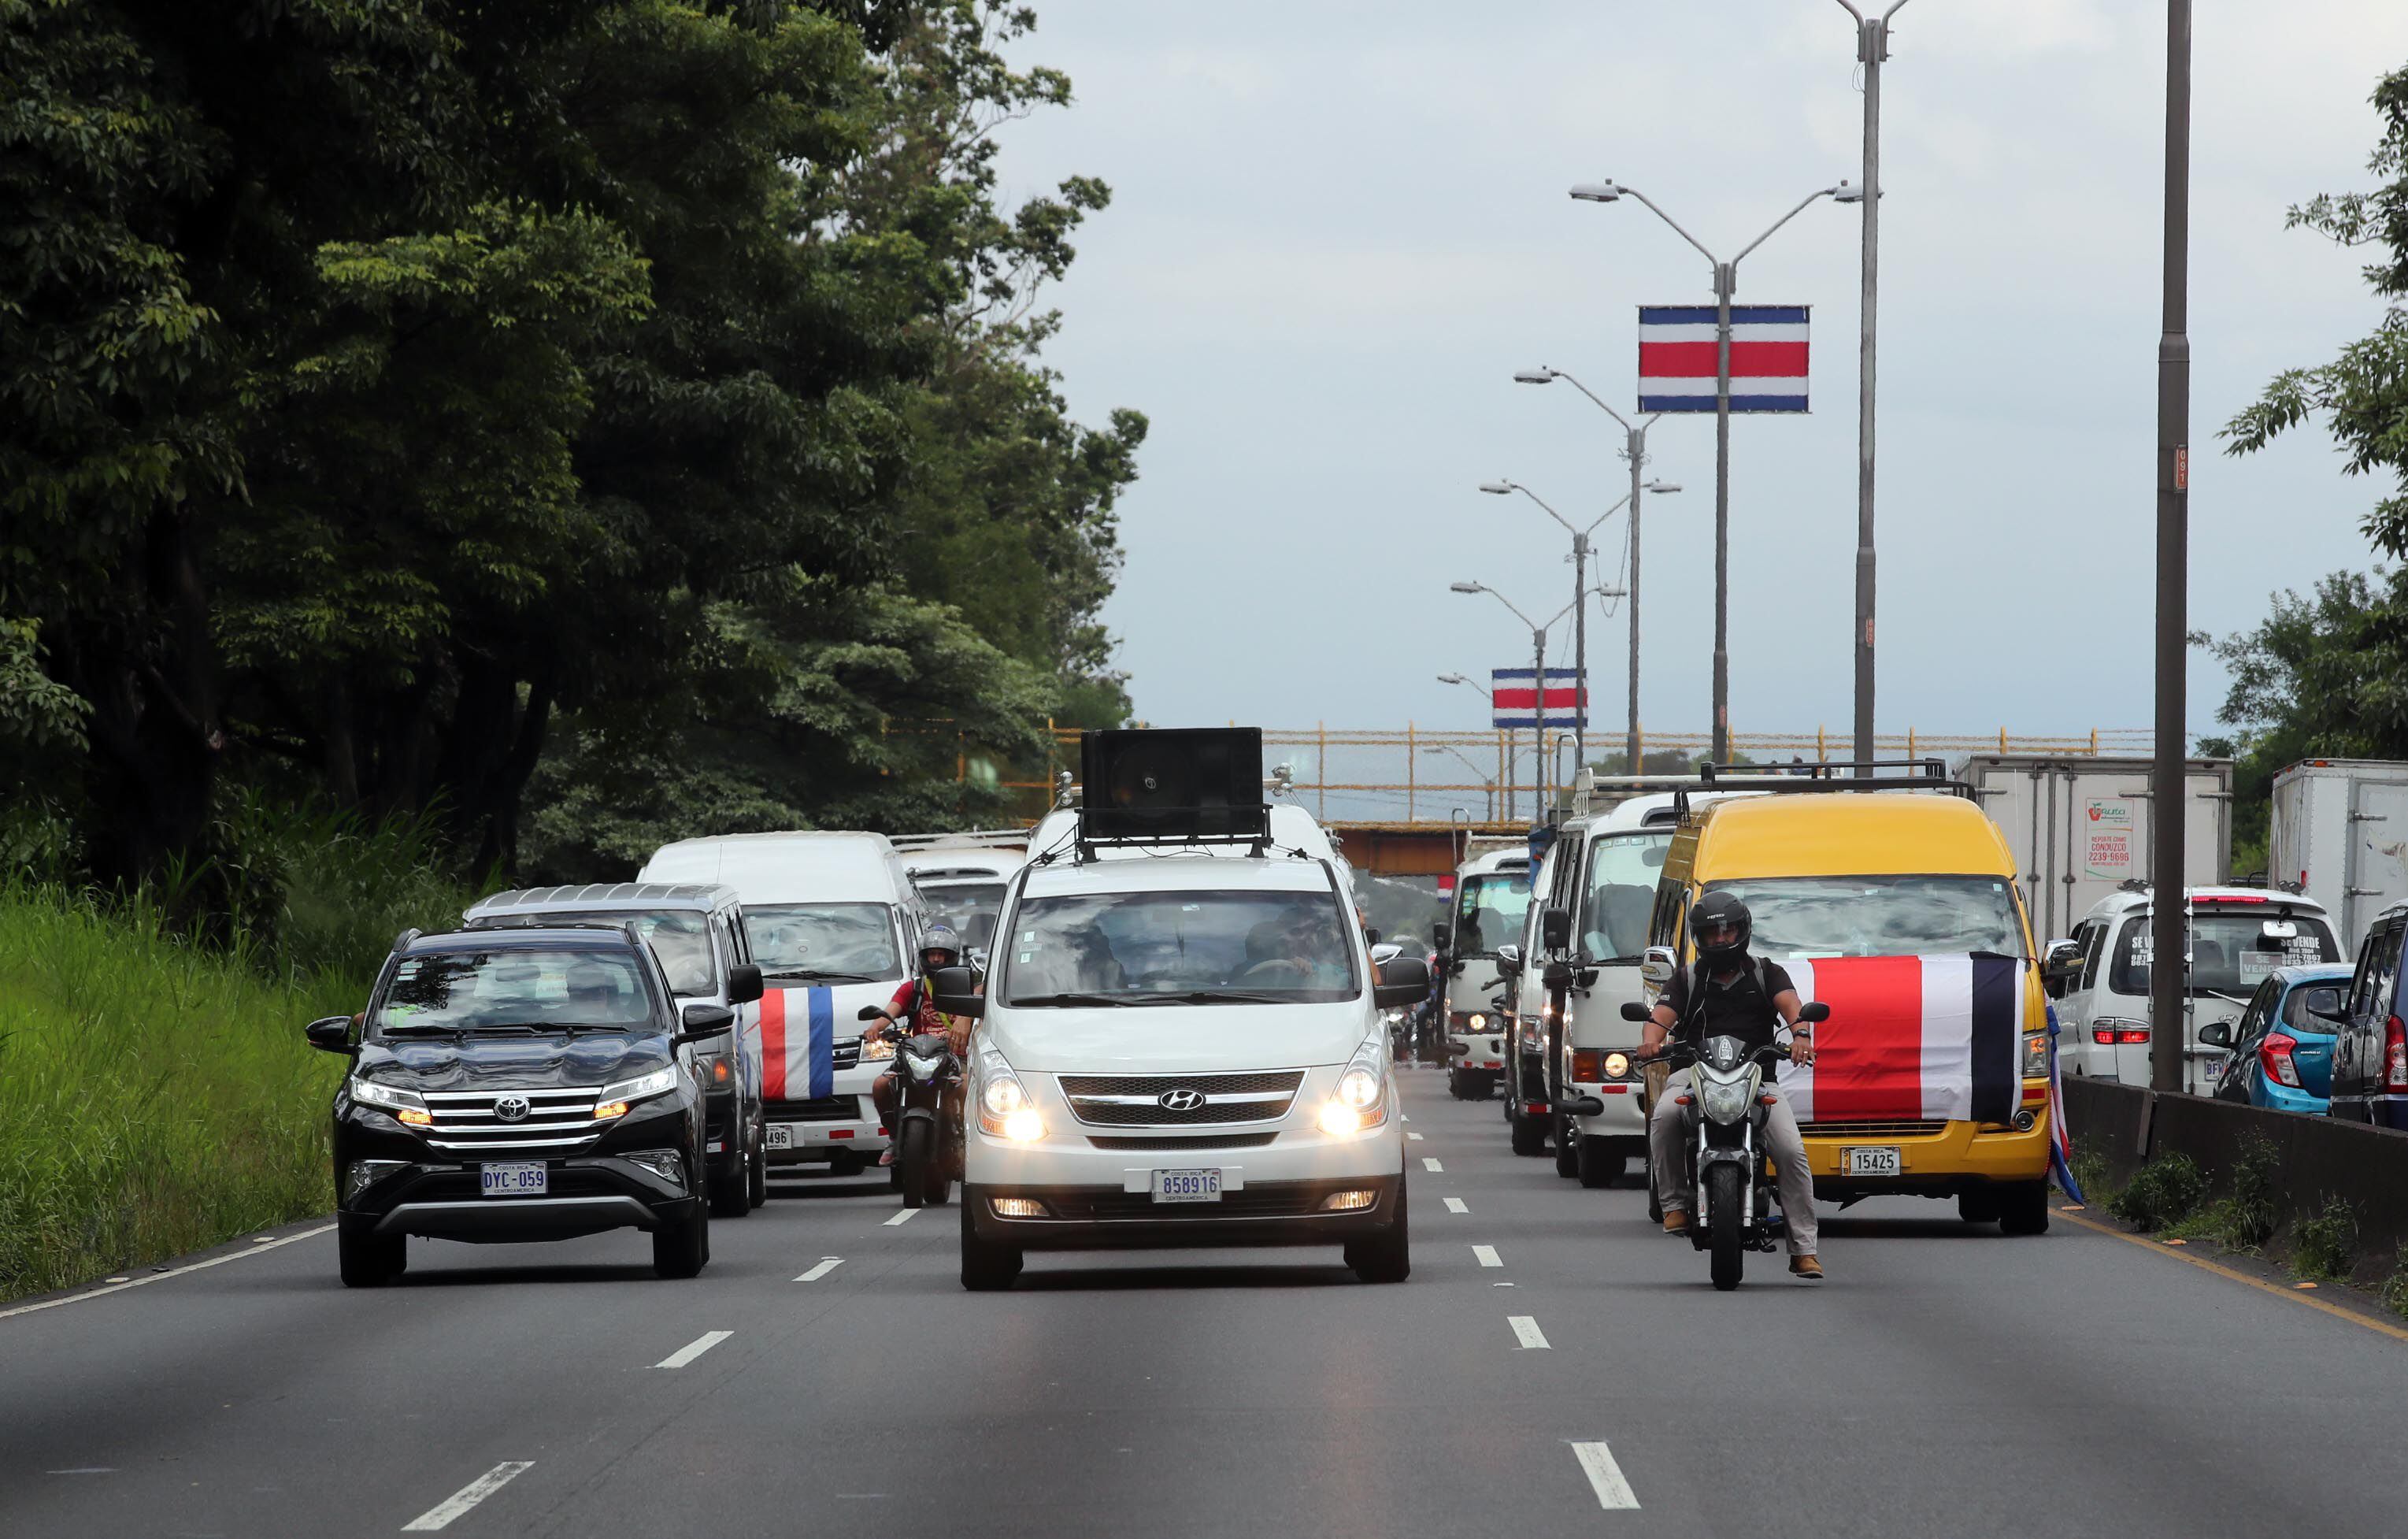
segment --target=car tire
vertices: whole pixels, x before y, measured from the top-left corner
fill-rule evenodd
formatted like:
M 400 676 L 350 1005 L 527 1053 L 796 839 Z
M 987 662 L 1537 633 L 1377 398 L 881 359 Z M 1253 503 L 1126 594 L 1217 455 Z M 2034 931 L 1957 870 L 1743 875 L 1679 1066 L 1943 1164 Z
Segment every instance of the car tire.
M 1511 1144 L 1513 1155 L 1531 1158 L 1546 1153 L 1547 1132 L 1546 1124 L 1536 1116 L 1511 1116 Z
M 1344 1262 L 1355 1273 L 1359 1281 L 1368 1284 L 1393 1284 L 1407 1281 L 1412 1272 L 1406 1178 L 1401 1172 L 1397 1191 L 1395 1217 L 1386 1228 L 1371 1235 L 1345 1243 Z
M 338 1263 L 341 1281 L 349 1287 L 378 1287 L 388 1284 L 407 1271 L 406 1237 L 338 1231 Z
M 766 1118 L 756 1120 L 754 1125 L 752 1156 L 747 1173 L 748 1201 L 755 1207 L 765 1206 L 768 1199 L 767 1155 Z
M 847 1150 L 835 1153 L 829 1160 L 829 1172 L 833 1176 L 841 1178 L 858 1176 L 868 1167 L 868 1162 L 865 1157 L 855 1152 Z
M 963 1287 L 970 1291 L 997 1291 L 1008 1289 L 1020 1274 L 1025 1261 L 1020 1248 L 984 1240 L 977 1232 L 973 1215 L 978 1201 L 973 1191 L 966 1186 L 960 1208 L 960 1275 Z
M 2001 1207 L 1999 1195 L 1995 1189 L 1983 1186 L 1965 1189 L 1957 1195 L 1956 1202 L 1960 1219 L 1969 1224 L 1997 1223 L 2001 1217 Z
M 748 1215 L 752 1206 L 749 1189 L 750 1151 L 741 1151 L 738 1156 L 738 1165 L 735 1171 L 724 1173 L 713 1173 L 709 1180 L 709 1208 L 713 1216 L 726 1218 L 740 1218 Z
M 1555 1168 L 1558 1176 L 1567 1179 L 1576 1179 L 1579 1173 L 1578 1149 L 1582 1140 L 1568 1117 L 1556 1114 L 1553 1120 L 1552 1133 L 1555 1152 Z
M 1578 1139 L 1576 1151 L 1577 1177 L 1583 1188 L 1595 1189 L 1610 1187 L 1622 1178 L 1626 1166 L 1626 1157 L 1612 1152 L 1607 1140 L 1601 1137 L 1583 1136 Z
M 1998 1192 L 2000 1233 L 2015 1236 L 2035 1236 L 2047 1232 L 2050 1221 L 2050 1212 L 2046 1200 L 2046 1184 L 2043 1180 L 2015 1184 L 2000 1188 Z
M 698 1275 L 710 1260 L 709 1206 L 697 1203 L 687 1219 L 667 1225 L 652 1232 L 653 1266 L 657 1276 L 664 1279 L 687 1279 Z

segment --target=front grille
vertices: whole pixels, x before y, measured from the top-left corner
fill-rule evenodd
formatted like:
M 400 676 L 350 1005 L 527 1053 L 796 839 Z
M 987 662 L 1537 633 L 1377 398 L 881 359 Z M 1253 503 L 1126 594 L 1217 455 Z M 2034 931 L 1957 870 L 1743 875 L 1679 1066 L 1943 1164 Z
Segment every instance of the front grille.
M 432 1120 L 425 1135 L 430 1147 L 452 1153 L 480 1154 L 490 1152 L 508 1158 L 529 1153 L 566 1153 L 595 1137 L 602 1125 L 594 1115 L 600 1086 L 506 1089 L 423 1093 Z M 496 1109 L 502 1100 L 525 1100 L 531 1110 L 518 1121 L 503 1121 Z
M 1941 1136 L 1948 1126 L 1944 1119 L 1876 1122 L 1809 1122 L 1800 1125 L 1802 1136 L 1813 1138 L 1857 1140 L 1879 1137 L 1904 1138 L 1928 1138 Z
M 1186 1136 L 1089 1136 L 1090 1144 L 1102 1149 L 1135 1151 L 1198 1151 L 1267 1146 L 1279 1135 L 1274 1132 Z
M 808 1100 L 765 1102 L 767 1120 L 784 1122 L 847 1122 L 863 1120 L 860 1109 L 860 1097 L 853 1095 L 839 1095 Z
M 1268 1072 L 1131 1076 L 1060 1076 L 1060 1085 L 1077 1118 L 1087 1125 L 1167 1127 L 1239 1124 L 1274 1120 L 1285 1115 L 1304 1076 L 1301 1069 Z M 1203 1099 L 1200 1104 L 1176 1111 L 1160 1103 L 1162 1095 L 1180 1090 L 1197 1092 Z
M 846 1070 L 857 1067 L 861 1061 L 862 1039 L 857 1036 L 834 1040 L 831 1046 L 831 1066 L 833 1070 Z
M 1339 1187 L 1283 1183 L 1226 1191 L 1220 1202 L 1154 1203 L 1149 1192 L 1131 1193 L 1103 1190 L 1046 1193 L 1042 1199 L 1054 1217 L 1064 1221 L 1088 1222 L 1268 1218 L 1302 1216 L 1319 1211 L 1322 1200 Z

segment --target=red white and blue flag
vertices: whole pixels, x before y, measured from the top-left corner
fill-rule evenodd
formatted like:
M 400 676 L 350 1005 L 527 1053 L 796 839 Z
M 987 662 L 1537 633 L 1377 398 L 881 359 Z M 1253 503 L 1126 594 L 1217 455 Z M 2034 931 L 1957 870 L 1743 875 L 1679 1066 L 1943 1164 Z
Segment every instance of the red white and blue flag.
M 824 1099 L 833 1094 L 834 1005 L 832 989 L 823 986 L 766 991 L 760 1003 L 765 1099 L 777 1101 Z
M 1713 411 L 1716 408 L 1719 361 L 1715 306 L 1640 307 L 1638 407 L 1641 412 Z M 1732 306 L 1730 410 L 1734 412 L 1806 412 L 1808 409 L 1810 306 Z
M 1535 714 L 1541 704 L 1531 668 L 1492 669 L 1493 726 L 1498 729 L 1530 728 L 1536 725 Z M 1577 669 L 1547 668 L 1543 709 L 1547 727 L 1584 726 L 1585 698 Z
M 1802 1000 L 1820 1000 L 1830 1006 L 1830 1019 L 1814 1030 L 1815 1063 L 1783 1065 L 1779 1081 L 1799 1122 L 1959 1120 L 2006 1123 L 2021 1105 L 2020 1065 L 2027 995 L 2020 958 L 1958 954 L 1914 956 L 1835 957 L 1782 961 Z

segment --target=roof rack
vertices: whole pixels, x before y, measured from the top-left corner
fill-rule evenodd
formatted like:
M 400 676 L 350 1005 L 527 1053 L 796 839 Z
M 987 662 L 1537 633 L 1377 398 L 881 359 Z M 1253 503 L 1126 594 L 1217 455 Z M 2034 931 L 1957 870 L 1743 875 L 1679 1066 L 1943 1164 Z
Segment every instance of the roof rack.
M 1942 757 L 1802 762 L 1788 765 L 1700 764 L 1697 783 L 1680 787 L 1678 806 L 1685 818 L 1689 793 L 1699 790 L 1803 794 L 1916 790 L 1942 791 L 1973 800 L 1971 785 L 1951 777 Z
M 946 848 L 966 848 L 1025 844 L 1030 835 L 1025 827 L 890 836 L 890 841 L 898 851 L 914 852 Z

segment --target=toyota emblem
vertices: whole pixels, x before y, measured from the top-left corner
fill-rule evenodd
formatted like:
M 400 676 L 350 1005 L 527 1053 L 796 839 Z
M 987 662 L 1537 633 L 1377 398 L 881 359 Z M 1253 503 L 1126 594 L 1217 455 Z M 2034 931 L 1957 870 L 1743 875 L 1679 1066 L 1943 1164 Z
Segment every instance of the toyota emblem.
M 1206 1097 L 1200 1092 L 1189 1087 L 1181 1087 L 1163 1092 L 1157 1099 L 1158 1104 L 1166 1110 L 1182 1113 L 1197 1111 L 1206 1104 Z
M 525 1097 L 513 1095 L 500 1098 L 494 1103 L 494 1114 L 498 1120 L 507 1123 L 517 1123 L 526 1118 L 532 1110 L 530 1101 Z

